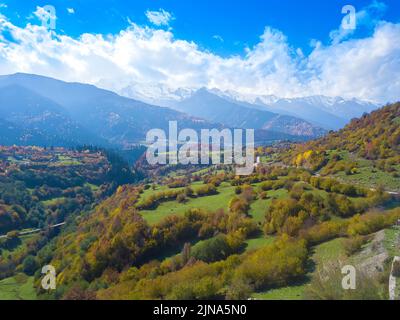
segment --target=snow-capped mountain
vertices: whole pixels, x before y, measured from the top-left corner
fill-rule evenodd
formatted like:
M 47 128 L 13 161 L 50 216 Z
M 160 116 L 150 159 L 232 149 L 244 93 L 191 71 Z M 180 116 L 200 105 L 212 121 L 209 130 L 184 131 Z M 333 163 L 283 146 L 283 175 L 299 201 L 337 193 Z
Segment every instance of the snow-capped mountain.
M 370 112 L 378 107 L 378 105 L 354 99 L 348 100 L 338 97 L 312 96 L 310 97 L 287 99 L 281 99 L 271 104 L 265 106 L 268 110 L 300 117 L 311 122 L 322 126 L 327 129 L 332 129 L 336 130 L 341 128 L 349 122 L 353 118 L 360 117 L 362 114 Z
M 262 103 L 260 104 L 265 104 L 267 105 L 272 104 L 281 99 L 281 98 L 274 95 L 269 95 L 247 94 L 243 94 L 232 90 L 222 91 L 218 89 L 214 88 L 215 89 L 211 89 L 208 91 L 212 92 L 217 95 L 226 99 L 229 99 L 240 102 L 245 102 L 256 105 Z
M 364 101 L 354 98 L 350 100 L 346 100 L 340 97 L 313 96 L 304 98 L 303 99 L 309 103 L 319 106 L 329 112 L 349 120 L 352 118 L 361 116 L 365 112 L 369 113 L 378 107 L 378 105 L 368 102 Z
M 226 100 L 246 107 L 269 112 L 296 117 L 328 130 L 336 130 L 345 126 L 352 118 L 359 117 L 364 113 L 368 113 L 378 108 L 381 105 L 357 99 L 345 99 L 341 97 L 329 97 L 320 95 L 290 98 L 284 98 L 273 95 L 264 95 L 249 93 L 242 93 L 231 90 L 222 91 L 216 88 L 206 88 L 209 92 Z M 122 80 L 118 82 L 117 87 L 113 84 L 100 82 L 98 85 L 105 88 L 109 88 L 121 95 L 148 103 L 165 107 L 174 108 L 180 103 L 196 94 L 199 88 L 173 88 L 164 84 L 156 83 L 135 83 L 130 79 Z
M 176 103 L 173 107 L 175 109 L 193 116 L 205 119 L 211 122 L 220 123 L 226 126 L 236 128 L 249 128 L 261 130 L 267 130 L 275 132 L 279 132 L 296 136 L 311 137 L 317 137 L 323 135 L 326 131 L 320 127 L 314 125 L 302 119 L 288 115 L 283 115 L 268 111 L 266 108 L 258 108 L 245 102 L 240 102 L 220 96 L 207 89 L 201 88 L 188 98 Z
M 226 91 L 213 90 L 214 93 L 226 98 L 232 99 L 238 102 L 246 102 L 256 108 L 262 107 L 269 111 L 281 114 L 295 116 L 321 126 L 327 129 L 337 129 L 341 128 L 353 118 L 360 117 L 362 114 L 371 112 L 379 107 L 380 105 L 353 98 L 349 100 L 339 97 L 329 97 L 321 95 L 315 96 L 292 98 L 281 98 L 271 95 L 242 95 Z
M 191 96 L 197 89 L 191 88 L 173 88 L 160 83 L 144 83 L 132 81 L 131 79 L 119 79 L 118 82 L 102 80 L 96 83 L 96 86 L 113 91 L 122 96 L 141 101 L 150 104 L 165 107 L 170 107 L 177 102 L 181 101 Z

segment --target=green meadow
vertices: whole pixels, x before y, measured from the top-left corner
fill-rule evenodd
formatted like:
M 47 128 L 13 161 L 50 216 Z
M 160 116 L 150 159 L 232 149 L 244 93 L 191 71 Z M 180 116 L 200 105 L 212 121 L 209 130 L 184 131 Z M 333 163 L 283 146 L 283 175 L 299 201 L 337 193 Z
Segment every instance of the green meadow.
M 6 278 L 0 281 L 0 300 L 35 300 L 37 297 L 34 287 L 34 277 L 29 277 L 24 274 L 20 273 L 21 274 L 17 274 L 13 277 Z
M 183 215 L 188 209 L 196 208 L 213 211 L 220 209 L 227 210 L 230 201 L 235 195 L 235 187 L 230 185 L 229 183 L 223 182 L 217 189 L 219 194 L 200 197 L 190 198 L 184 203 L 178 203 L 174 200 L 163 202 L 155 209 L 149 210 L 141 210 L 141 213 L 147 222 L 151 224 L 157 223 L 167 216 L 170 215 Z M 285 189 L 267 191 L 268 199 L 258 199 L 252 202 L 249 214 L 253 217 L 256 222 L 262 222 L 264 218 L 265 212 L 268 207 L 274 198 L 283 198 L 287 196 L 287 192 Z M 155 190 L 149 189 L 145 190 L 140 197 L 145 198 L 153 192 L 166 190 L 169 188 L 164 185 L 158 185 Z M 195 182 L 190 185 L 196 192 L 196 187 L 202 184 L 202 182 Z M 259 184 L 252 185 L 257 192 Z M 177 188 L 174 190 L 185 189 L 183 188 Z

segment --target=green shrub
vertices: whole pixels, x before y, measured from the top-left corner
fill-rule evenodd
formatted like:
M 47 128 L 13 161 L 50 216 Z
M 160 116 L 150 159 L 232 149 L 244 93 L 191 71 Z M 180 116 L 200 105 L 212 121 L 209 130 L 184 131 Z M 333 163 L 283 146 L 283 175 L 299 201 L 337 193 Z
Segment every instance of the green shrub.
M 35 258 L 31 255 L 28 255 L 23 261 L 23 271 L 28 275 L 33 275 L 38 268 L 39 267 L 37 262 Z
M 195 258 L 202 261 L 207 262 L 212 262 L 220 260 L 225 258 L 231 254 L 231 249 L 228 243 L 226 236 L 221 234 L 215 237 L 201 242 L 192 248 L 191 255 Z

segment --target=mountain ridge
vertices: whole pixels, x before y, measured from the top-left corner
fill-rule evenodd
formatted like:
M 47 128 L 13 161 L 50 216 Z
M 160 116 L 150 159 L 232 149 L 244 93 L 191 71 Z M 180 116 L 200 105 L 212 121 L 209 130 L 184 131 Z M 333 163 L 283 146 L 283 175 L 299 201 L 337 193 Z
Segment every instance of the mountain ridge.
M 199 117 L 206 119 L 213 122 L 218 122 L 230 127 L 236 127 L 262 129 L 277 131 L 292 135 L 316 137 L 324 134 L 325 130 L 312 125 L 304 120 L 286 115 L 282 115 L 265 110 L 250 107 L 244 103 L 228 100 L 215 94 L 204 88 L 202 88 L 194 93 L 192 96 L 176 104 L 174 109 Z
M 29 141 L 38 141 L 42 144 L 49 145 L 58 145 L 97 144 L 105 146 L 115 146 L 122 148 L 141 143 L 144 141 L 147 131 L 158 128 L 168 131 L 169 121 L 178 121 L 180 128 L 191 128 L 195 130 L 217 128 L 221 128 L 225 126 L 217 121 L 210 121 L 165 107 L 156 106 L 121 96 L 114 92 L 98 88 L 93 85 L 71 82 L 66 82 L 48 77 L 37 75 L 19 73 L 11 75 L 0 76 L 0 89 L 5 97 L 2 101 L 4 114 L 0 118 L 11 120 L 18 127 L 22 127 L 28 123 L 33 123 L 33 119 L 26 116 L 21 111 L 16 119 L 11 117 L 15 106 L 21 110 L 23 104 L 30 104 L 22 97 L 29 96 L 36 101 L 34 112 L 42 111 L 41 116 L 42 124 L 49 124 L 52 129 L 47 138 L 30 139 Z M 289 140 L 305 140 L 308 136 L 301 133 L 292 134 L 285 132 L 276 132 L 270 128 L 264 128 L 264 130 L 256 130 L 256 134 L 264 141 Z M 57 120 L 61 126 L 69 124 L 80 129 L 75 133 L 71 130 L 61 130 L 63 139 L 58 138 L 59 133 L 55 124 Z M 79 139 L 79 131 L 81 136 L 96 135 L 90 139 Z M 43 121 L 49 117 L 55 121 L 48 123 Z M 33 136 L 39 133 L 29 127 Z M 18 89 L 20 93 L 14 92 L 15 90 L 6 91 L 11 88 Z M 3 139 L 4 144 L 10 139 Z M 44 111 L 48 109 L 50 110 L 45 115 Z
M 362 100 L 355 98 L 345 98 L 337 96 L 333 97 L 319 95 L 295 97 L 291 98 L 281 97 L 274 95 L 265 95 L 253 93 L 248 93 L 244 94 L 231 90 L 227 90 L 223 91 L 215 88 L 204 87 L 199 89 L 191 88 L 176 88 L 174 89 L 162 84 L 148 86 L 139 84 L 134 86 L 125 86 L 121 89 L 115 89 L 120 95 L 136 98 L 147 102 L 173 108 L 178 104 L 194 95 L 197 91 L 205 88 L 214 94 L 236 103 L 249 107 L 266 111 L 297 117 L 310 123 L 316 126 L 320 126 L 327 130 L 337 130 L 342 128 L 353 118 L 359 117 L 364 113 L 369 113 L 382 105 L 375 102 Z
M 34 92 L 20 85 L 12 84 L 11 85 L 0 87 L 0 118 L 3 120 L 13 124 L 14 129 L 12 134 L 21 137 L 15 140 L 12 136 L 2 136 L 3 141 L 11 140 L 23 142 L 24 141 L 33 143 L 44 144 L 73 146 L 79 144 L 94 144 L 107 145 L 107 143 L 80 125 L 69 117 L 67 110 L 53 101 Z M 16 129 L 20 129 L 20 134 Z

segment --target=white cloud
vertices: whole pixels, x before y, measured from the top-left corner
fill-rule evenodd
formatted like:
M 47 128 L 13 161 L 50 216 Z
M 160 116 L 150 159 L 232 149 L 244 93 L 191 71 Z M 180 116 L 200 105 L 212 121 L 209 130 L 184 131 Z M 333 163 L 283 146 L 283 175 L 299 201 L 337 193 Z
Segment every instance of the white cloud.
M 70 14 L 74 14 L 75 12 L 74 8 L 67 8 L 67 12 Z
M 373 35 L 369 38 L 348 40 L 339 44 L 326 47 L 320 46 L 314 50 L 308 59 L 308 69 L 313 70 L 314 74 L 309 81 L 309 85 L 313 92 L 322 92 L 327 95 L 336 95 L 351 96 L 384 102 L 391 101 L 400 100 L 400 24 L 382 23 L 376 27 Z
M 356 25 L 356 29 L 345 29 L 341 26 L 337 29 L 330 32 L 330 37 L 333 44 L 337 44 L 343 40 L 348 38 L 355 33 L 357 29 L 363 28 L 370 29 L 374 29 L 378 25 L 383 14 L 387 8 L 386 4 L 382 3 L 377 0 L 374 0 L 371 4 L 355 12 Z
M 213 35 L 213 37 L 212 38 L 221 42 L 224 42 L 224 39 L 219 35 Z
M 170 21 L 174 19 L 171 13 L 168 12 L 163 9 L 159 9 L 158 11 L 151 11 L 149 10 L 145 12 L 146 16 L 151 23 L 157 26 L 168 26 Z
M 24 72 L 46 75 L 68 81 L 76 81 L 90 83 L 119 92 L 129 93 L 133 90 L 145 90 L 148 96 L 160 92 L 164 94 L 164 88 L 178 89 L 182 87 L 189 88 L 209 87 L 224 90 L 233 90 L 243 94 L 271 94 L 283 97 L 290 97 L 314 95 L 342 96 L 346 98 L 357 98 L 381 102 L 400 100 L 400 25 L 384 22 L 379 23 L 370 37 L 343 41 L 325 46 L 318 42 L 314 44 L 311 54 L 305 55 L 301 50 L 290 46 L 286 37 L 282 32 L 271 28 L 266 28 L 257 45 L 248 49 L 244 56 L 222 57 L 199 48 L 196 43 L 184 40 L 175 39 L 172 31 L 139 26 L 133 23 L 126 29 L 114 35 L 83 34 L 77 39 L 48 30 L 43 27 L 30 24 L 23 28 L 14 25 L 4 17 L 0 16 L 0 74 Z M 9 36 L 5 37 L 1 36 L 5 31 Z

